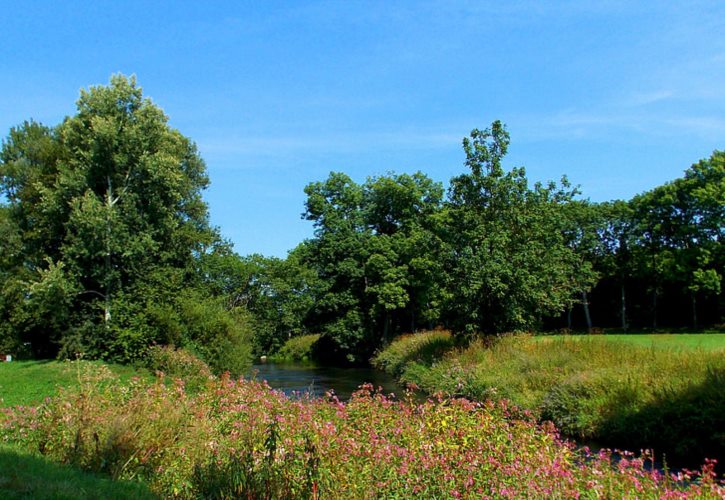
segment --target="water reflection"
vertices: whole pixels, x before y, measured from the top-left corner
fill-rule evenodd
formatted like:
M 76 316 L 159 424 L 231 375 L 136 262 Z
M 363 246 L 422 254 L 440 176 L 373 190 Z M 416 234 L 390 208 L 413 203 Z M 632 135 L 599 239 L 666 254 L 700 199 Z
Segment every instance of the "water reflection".
M 332 390 L 342 400 L 347 400 L 353 392 L 365 383 L 371 383 L 376 388 L 381 387 L 385 394 L 393 393 L 401 397 L 404 393 L 403 388 L 391 377 L 383 372 L 369 368 L 342 368 L 290 363 L 264 363 L 254 365 L 249 375 L 259 380 L 265 380 L 272 388 L 280 390 L 289 395 L 308 393 L 314 396 L 324 396 L 326 392 Z

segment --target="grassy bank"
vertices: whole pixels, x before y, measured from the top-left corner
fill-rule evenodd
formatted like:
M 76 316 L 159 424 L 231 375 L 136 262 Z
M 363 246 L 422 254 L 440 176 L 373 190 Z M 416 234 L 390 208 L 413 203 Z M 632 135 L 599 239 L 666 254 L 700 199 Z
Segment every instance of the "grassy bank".
M 552 427 L 538 425 L 532 417 L 503 403 L 476 403 L 462 399 L 431 400 L 421 404 L 393 402 L 365 386 L 347 404 L 325 400 L 291 400 L 262 383 L 225 378 L 208 380 L 204 389 L 189 394 L 183 384 L 123 382 L 102 366 L 83 375 L 81 385 L 61 393 L 36 409 L 20 408 L 3 410 L 0 438 L 18 449 L 37 450 L 48 459 L 107 474 L 113 478 L 143 480 L 155 494 L 163 497 L 246 498 L 301 498 L 504 497 L 657 497 L 683 495 L 705 498 L 720 498 L 725 491 L 713 478 L 711 464 L 704 467 L 701 475 L 666 476 L 645 468 L 645 460 L 629 457 L 613 465 L 607 453 L 586 457 L 559 440 Z
M 17 361 L 0 363 L 0 406 L 33 405 L 38 405 L 47 397 L 56 395 L 60 387 L 77 387 L 80 383 L 79 378 L 81 374 L 87 371 L 87 367 L 98 367 L 103 363 L 86 361 L 77 362 L 44 360 L 42 361 Z M 123 381 L 127 381 L 134 377 L 142 377 L 149 381 L 153 378 L 148 370 L 136 368 L 131 366 L 114 365 L 102 365 L 107 367 Z
M 270 357 L 270 361 L 282 362 L 286 361 L 301 362 L 312 361 L 315 357 L 315 347 L 320 338 L 320 334 L 310 334 L 293 337 L 287 340 L 279 350 L 279 351 Z
M 601 336 L 505 337 L 489 346 L 479 341 L 465 348 L 450 348 L 445 355 L 430 357 L 431 346 L 452 346 L 453 340 L 444 332 L 429 332 L 401 339 L 374 358 L 374 364 L 431 393 L 440 391 L 448 395 L 468 397 L 478 401 L 507 399 L 534 412 L 541 419 L 550 420 L 567 436 L 635 449 L 654 447 L 657 453 L 666 453 L 672 462 L 688 464 L 701 461 L 704 457 L 725 458 L 725 359 L 723 352 L 725 336 L 674 336 L 661 335 Z
M 76 468 L 55 463 L 48 459 L 16 447 L 0 445 L 0 492 L 3 499 L 66 499 L 70 500 L 81 499 L 125 499 L 132 498 L 140 500 L 156 498 L 143 483 L 135 481 L 114 481 L 106 475 L 87 472 Z

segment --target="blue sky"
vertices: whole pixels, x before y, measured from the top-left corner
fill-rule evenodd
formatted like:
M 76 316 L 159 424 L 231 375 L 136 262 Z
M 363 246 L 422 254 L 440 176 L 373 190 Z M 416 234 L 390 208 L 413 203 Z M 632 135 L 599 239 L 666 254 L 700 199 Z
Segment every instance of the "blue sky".
M 483 128 L 498 118 L 507 124 L 512 140 L 506 166 L 525 166 L 531 180 L 557 179 L 564 173 L 593 201 L 626 198 L 677 177 L 692 163 L 725 146 L 725 2 L 644 2 L 620 1 L 524 2 L 500 1 L 492 2 L 180 2 L 0 2 L 3 29 L 0 34 L 0 134 L 30 117 L 51 126 L 73 112 L 79 89 L 107 82 L 112 73 L 136 74 L 145 93 L 169 115 L 171 124 L 196 142 L 207 164 L 212 183 L 205 195 L 213 221 L 241 254 L 258 253 L 281 256 L 313 232 L 309 223 L 301 220 L 305 184 L 326 178 L 330 171 L 344 171 L 361 183 L 368 176 L 420 170 L 443 182 L 464 170 L 461 140 L 473 127 Z

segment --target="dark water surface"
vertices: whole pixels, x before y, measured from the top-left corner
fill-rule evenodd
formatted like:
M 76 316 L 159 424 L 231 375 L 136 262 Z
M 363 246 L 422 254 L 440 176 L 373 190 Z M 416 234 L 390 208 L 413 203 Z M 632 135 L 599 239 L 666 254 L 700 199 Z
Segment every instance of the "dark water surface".
M 326 392 L 332 390 L 342 400 L 347 400 L 353 392 L 365 383 L 371 383 L 376 389 L 380 386 L 385 394 L 393 393 L 399 397 L 403 396 L 404 390 L 392 377 L 383 372 L 370 368 L 350 368 L 326 367 L 309 364 L 285 363 L 270 363 L 254 364 L 249 374 L 259 380 L 265 380 L 272 388 L 280 390 L 289 395 L 304 393 L 309 393 L 314 396 L 324 396 Z

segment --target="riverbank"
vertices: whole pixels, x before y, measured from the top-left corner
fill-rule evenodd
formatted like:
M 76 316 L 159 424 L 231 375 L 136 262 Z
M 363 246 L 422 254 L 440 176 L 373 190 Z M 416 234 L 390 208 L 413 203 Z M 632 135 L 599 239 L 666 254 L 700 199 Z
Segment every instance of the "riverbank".
M 725 494 L 724 486 L 713 479 L 712 466 L 706 463 L 701 475 L 666 476 L 646 468 L 645 460 L 629 457 L 614 464 L 606 453 L 587 457 L 560 440 L 551 425 L 539 426 L 531 416 L 504 403 L 477 403 L 461 399 L 434 399 L 422 403 L 394 402 L 364 386 L 347 404 L 322 398 L 292 399 L 258 381 L 209 378 L 204 386 L 193 392 L 186 391 L 184 379 L 172 384 L 161 378 L 151 384 L 140 378 L 124 382 L 104 367 L 86 366 L 78 386 L 65 391 L 36 408 L 5 409 L 0 416 L 0 438 L 17 449 L 39 451 L 48 460 L 124 479 L 140 480 L 159 497 L 325 498 L 498 497 L 580 497 L 583 493 L 603 497 L 650 497 L 679 496 L 718 498 Z
M 608 446 L 639 450 L 653 448 L 660 459 L 664 453 L 670 463 L 687 466 L 701 462 L 704 457 L 725 459 L 725 354 L 725 335 L 707 338 L 668 336 L 666 342 L 657 337 L 633 336 L 629 339 L 594 336 L 506 337 L 489 344 L 479 341 L 465 347 L 456 347 L 448 332 L 427 332 L 401 338 L 375 357 L 372 364 L 395 375 L 404 383 L 411 383 L 430 393 L 441 392 L 449 396 L 460 396 L 479 401 L 504 399 L 529 410 L 540 419 L 552 421 L 564 435 L 578 440 L 599 442 Z

